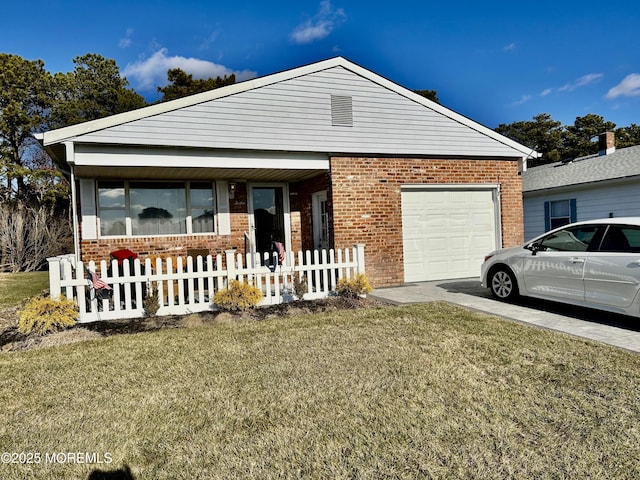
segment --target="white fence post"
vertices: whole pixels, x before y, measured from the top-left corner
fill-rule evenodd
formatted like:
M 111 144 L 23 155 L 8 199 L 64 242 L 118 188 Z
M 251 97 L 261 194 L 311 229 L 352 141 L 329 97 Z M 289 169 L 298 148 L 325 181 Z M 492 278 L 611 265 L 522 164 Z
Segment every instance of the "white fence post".
M 364 274 L 365 272 L 365 258 L 364 251 L 365 245 L 363 244 L 356 244 L 355 247 L 356 253 L 357 273 L 360 274 Z
M 235 256 L 236 250 L 231 249 L 229 250 L 225 250 L 226 263 L 227 277 L 227 288 L 231 281 L 236 279 L 237 276 L 236 271 L 236 261 Z
M 54 299 L 59 299 L 61 295 L 61 261 L 60 257 L 51 257 L 47 258 L 49 271 L 49 281 L 50 297 Z

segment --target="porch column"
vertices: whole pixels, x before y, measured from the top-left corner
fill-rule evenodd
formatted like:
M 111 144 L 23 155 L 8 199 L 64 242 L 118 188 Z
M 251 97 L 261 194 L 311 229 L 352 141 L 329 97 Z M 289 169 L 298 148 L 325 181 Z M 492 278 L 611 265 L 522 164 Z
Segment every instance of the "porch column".
M 70 168 L 71 205 L 72 211 L 72 226 L 73 230 L 74 252 L 76 261 L 80 261 L 80 251 L 79 228 L 77 217 L 78 217 L 77 204 L 78 203 L 75 181 L 75 174 L 74 170 L 75 164 L 75 150 L 73 142 L 64 142 L 66 153 L 67 162 Z

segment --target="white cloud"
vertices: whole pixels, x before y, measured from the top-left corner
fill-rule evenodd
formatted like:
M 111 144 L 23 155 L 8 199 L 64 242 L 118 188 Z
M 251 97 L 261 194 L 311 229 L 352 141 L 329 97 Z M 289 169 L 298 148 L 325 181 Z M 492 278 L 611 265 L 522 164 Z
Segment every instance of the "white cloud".
M 161 48 L 150 57 L 126 66 L 122 73 L 138 90 L 151 90 L 167 84 L 167 70 L 174 68 L 179 68 L 199 79 L 214 78 L 220 76 L 235 74 L 238 82 L 256 77 L 256 72 L 248 70 L 235 71 L 225 66 L 201 59 L 178 56 L 168 56 L 167 48 Z
M 593 73 L 582 76 L 573 83 L 566 84 L 557 90 L 561 92 L 568 91 L 572 91 L 577 88 L 585 86 L 596 82 L 600 80 L 603 76 L 603 74 L 597 73 Z
M 541 97 L 547 96 L 555 92 L 570 92 L 582 87 L 595 83 L 602 79 L 604 75 L 600 73 L 591 73 L 581 77 L 577 79 L 572 83 L 568 83 L 558 88 L 547 88 L 543 90 L 540 94 Z
M 216 41 L 219 35 L 218 31 L 214 31 L 200 44 L 199 49 L 202 50 L 207 50 L 210 46 L 210 45 Z
M 127 48 L 132 44 L 132 40 L 131 37 L 133 33 L 133 29 L 129 28 L 130 29 L 127 29 L 124 37 L 120 39 L 119 43 L 118 44 L 120 48 Z
M 575 82 L 576 88 L 579 87 L 585 86 L 589 84 L 594 83 L 600 80 L 604 75 L 599 73 L 593 73 L 581 77 Z
M 623 79 L 621 83 L 610 89 L 605 98 L 614 99 L 620 96 L 640 96 L 640 74 L 636 73 L 632 73 Z
M 503 47 L 503 51 L 508 52 L 513 51 L 516 49 L 516 45 L 514 42 L 510 43 L 510 44 Z
M 307 44 L 327 37 L 338 25 L 346 20 L 346 14 L 342 8 L 334 8 L 331 4 L 330 0 L 323 0 L 320 4 L 320 8 L 318 12 L 314 17 L 299 25 L 294 29 L 290 36 L 293 42 L 299 44 Z
M 522 95 L 520 99 L 516 101 L 509 104 L 509 107 L 514 107 L 522 105 L 526 103 L 532 98 L 531 95 Z

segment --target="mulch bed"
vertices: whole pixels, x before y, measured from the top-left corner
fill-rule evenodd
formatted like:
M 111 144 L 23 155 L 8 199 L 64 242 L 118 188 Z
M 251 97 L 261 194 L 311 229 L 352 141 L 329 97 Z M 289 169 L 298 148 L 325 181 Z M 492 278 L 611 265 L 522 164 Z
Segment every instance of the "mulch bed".
M 104 321 L 78 324 L 69 330 L 44 336 L 34 335 L 25 335 L 17 331 L 17 319 L 18 307 L 0 311 L 0 352 L 24 350 L 60 345 L 85 340 L 115 335 L 139 333 L 169 328 L 185 328 L 217 320 L 232 321 L 259 321 L 288 316 L 363 308 L 373 308 L 390 305 L 382 301 L 370 298 L 360 298 L 354 299 L 337 296 L 318 300 L 289 302 L 276 305 L 261 307 L 243 312 L 201 312 L 196 314 L 163 316 Z

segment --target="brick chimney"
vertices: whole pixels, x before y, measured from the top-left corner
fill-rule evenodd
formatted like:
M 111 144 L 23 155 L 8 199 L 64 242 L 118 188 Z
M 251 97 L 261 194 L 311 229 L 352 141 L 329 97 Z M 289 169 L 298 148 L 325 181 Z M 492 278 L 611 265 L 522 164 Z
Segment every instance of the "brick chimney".
M 599 156 L 607 155 L 615 152 L 615 137 L 614 132 L 606 132 L 599 135 L 598 146 L 599 144 Z

